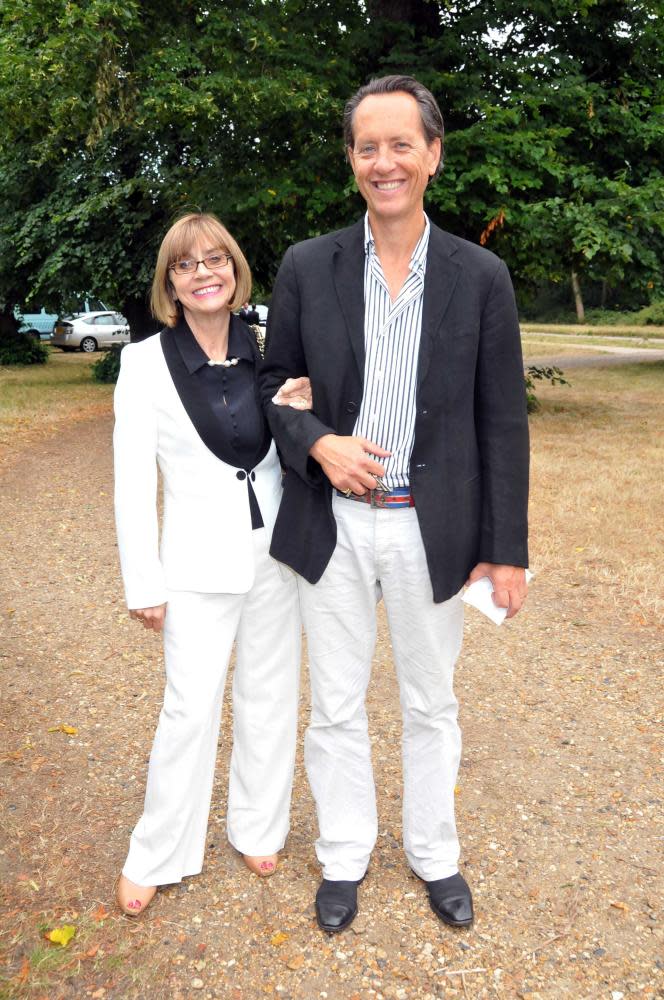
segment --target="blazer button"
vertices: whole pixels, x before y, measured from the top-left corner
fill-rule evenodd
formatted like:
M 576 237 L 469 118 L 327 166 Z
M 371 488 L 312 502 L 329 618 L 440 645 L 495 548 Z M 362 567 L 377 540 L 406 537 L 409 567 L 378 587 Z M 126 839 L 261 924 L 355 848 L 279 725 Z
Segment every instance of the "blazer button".
M 256 475 L 254 471 L 252 471 L 250 475 L 251 481 L 254 482 L 256 478 Z
M 347 403 L 346 408 L 346 412 L 351 414 L 356 412 L 357 408 L 357 404 L 355 402 L 351 401 Z
M 242 470 L 238 470 L 236 474 L 236 476 L 238 480 L 242 480 L 246 479 L 246 474 L 247 473 Z

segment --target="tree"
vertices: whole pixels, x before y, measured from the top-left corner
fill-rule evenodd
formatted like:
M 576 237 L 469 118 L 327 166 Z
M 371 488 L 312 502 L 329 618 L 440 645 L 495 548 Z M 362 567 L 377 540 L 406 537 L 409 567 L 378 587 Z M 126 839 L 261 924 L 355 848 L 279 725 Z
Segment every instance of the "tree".
M 218 212 L 244 246 L 260 286 L 267 292 L 282 254 L 289 243 L 347 224 L 361 212 L 341 146 L 340 122 L 345 99 L 372 75 L 402 71 L 418 76 L 439 98 L 448 129 L 446 171 L 428 194 L 429 214 L 448 229 L 496 249 L 510 264 L 518 289 L 577 280 L 580 297 L 587 286 L 622 287 L 641 302 L 663 290 L 656 262 L 663 248 L 661 25 L 654 0 L 542 0 L 525 8 L 512 0 L 467 4 L 428 0 L 235 0 L 212 5 L 193 0 L 124 0 L 18 0 L 0 5 L 0 298 L 7 323 L 14 305 L 35 296 L 56 309 L 87 291 L 122 308 L 136 333 L 149 328 L 146 299 L 158 243 L 175 214 L 194 206 Z

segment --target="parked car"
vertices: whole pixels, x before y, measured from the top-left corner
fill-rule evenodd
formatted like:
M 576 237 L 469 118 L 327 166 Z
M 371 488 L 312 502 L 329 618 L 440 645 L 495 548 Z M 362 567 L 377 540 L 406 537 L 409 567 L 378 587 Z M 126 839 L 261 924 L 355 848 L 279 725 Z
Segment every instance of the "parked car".
M 101 348 L 129 342 L 130 338 L 129 326 L 124 316 L 116 312 L 107 310 L 90 312 L 80 315 L 72 315 L 58 320 L 53 329 L 52 343 L 65 351 L 78 349 L 89 354 Z
M 19 332 L 45 340 L 50 340 L 54 326 L 59 318 L 59 314 L 48 311 L 45 307 L 30 302 L 21 307 L 17 307 L 14 312 L 16 318 L 20 323 Z M 107 310 L 107 306 L 99 300 L 93 299 L 86 299 L 79 303 L 80 308 L 70 315 L 77 315 L 94 311 Z
M 259 315 L 259 324 L 261 327 L 265 327 L 267 322 L 268 312 L 268 307 L 260 304 L 256 304 L 254 308 L 256 309 Z

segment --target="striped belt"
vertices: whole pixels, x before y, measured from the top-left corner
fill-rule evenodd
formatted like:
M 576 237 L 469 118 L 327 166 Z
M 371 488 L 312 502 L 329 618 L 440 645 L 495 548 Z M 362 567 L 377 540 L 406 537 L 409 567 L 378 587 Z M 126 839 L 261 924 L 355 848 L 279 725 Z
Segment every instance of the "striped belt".
M 376 490 L 370 490 L 362 495 L 357 495 L 352 493 L 348 496 L 342 492 L 336 489 L 336 494 L 341 498 L 363 503 L 375 508 L 383 508 L 396 509 L 414 507 L 414 500 L 410 493 L 409 488 L 397 488 L 387 492 Z

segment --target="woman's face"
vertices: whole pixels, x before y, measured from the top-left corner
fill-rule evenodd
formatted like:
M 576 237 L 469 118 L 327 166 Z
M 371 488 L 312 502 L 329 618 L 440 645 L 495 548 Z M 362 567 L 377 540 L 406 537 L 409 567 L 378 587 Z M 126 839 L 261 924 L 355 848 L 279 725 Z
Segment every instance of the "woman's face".
M 188 273 L 179 273 L 171 267 L 169 275 L 175 294 L 185 313 L 195 318 L 213 316 L 229 308 L 229 303 L 233 298 L 236 286 L 233 262 L 227 259 L 226 251 L 217 246 L 210 246 L 205 243 L 197 242 L 186 255 L 180 258 L 181 261 L 193 261 L 195 269 Z M 219 255 L 221 266 L 212 263 L 206 264 L 203 259 Z

